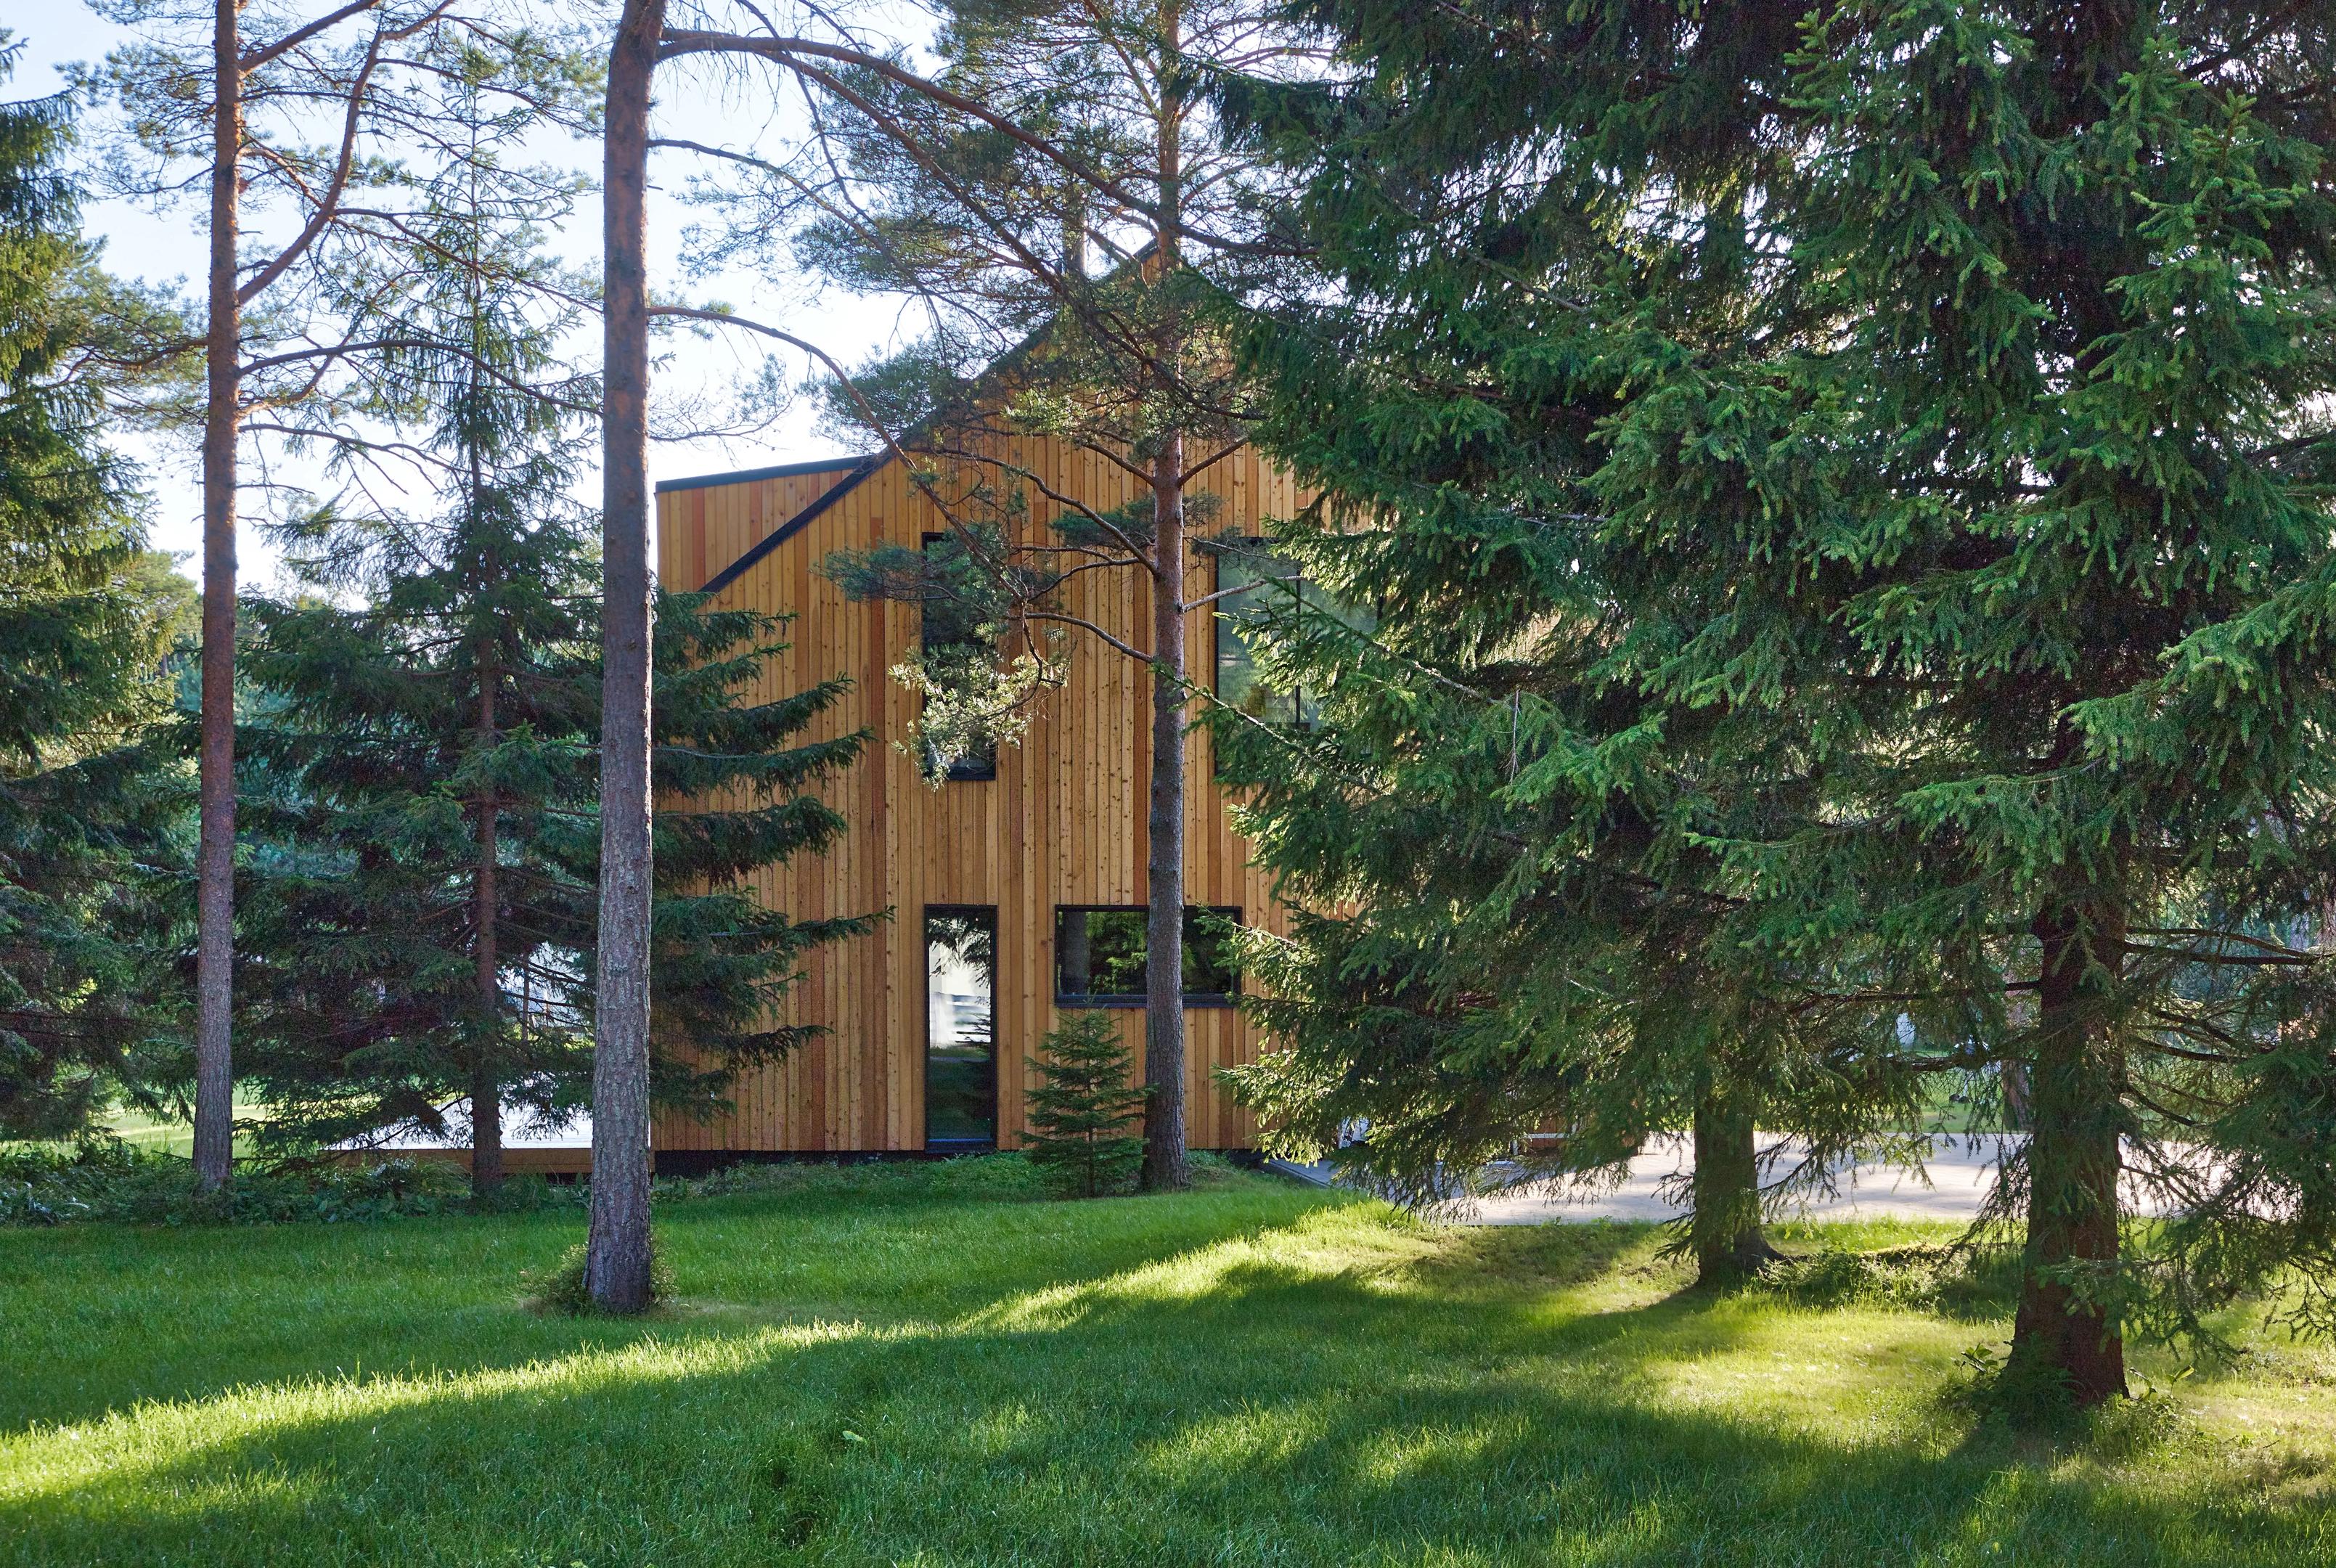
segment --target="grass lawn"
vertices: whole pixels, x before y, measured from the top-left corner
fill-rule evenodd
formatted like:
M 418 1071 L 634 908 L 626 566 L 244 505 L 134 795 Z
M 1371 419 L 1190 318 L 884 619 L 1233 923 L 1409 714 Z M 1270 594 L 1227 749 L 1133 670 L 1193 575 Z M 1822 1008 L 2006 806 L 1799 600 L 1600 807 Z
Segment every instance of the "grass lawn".
M 2288 1346 L 2178 1385 L 2179 1415 L 2128 1424 L 2124 1442 L 2077 1451 L 2022 1445 L 1952 1412 L 1958 1351 L 2007 1332 L 2000 1320 L 1685 1296 L 1644 1229 L 1608 1225 L 1484 1232 L 1425 1229 L 1381 1207 L 1252 1177 L 1227 1177 L 1188 1197 L 1078 1203 L 1000 1203 L 927 1176 L 667 1204 L 657 1222 L 682 1299 L 641 1323 L 537 1318 L 518 1304 L 521 1271 L 550 1266 L 582 1232 L 577 1211 L 339 1226 L 0 1231 L 0 1563 L 25 1563 L 643 1565 L 796 1563 L 1305 1564 L 2336 1564 L 2336 1359 Z M 1834 1245 L 1903 1241 L 1906 1227 L 1835 1228 Z
M 193 1136 L 191 1123 L 172 1116 L 158 1116 L 132 1107 L 119 1106 L 100 1124 L 106 1131 L 140 1149 L 191 1157 Z M 238 1096 L 234 1103 L 234 1112 L 238 1117 L 262 1110 L 260 1103 Z M 238 1157 L 251 1151 L 249 1135 L 238 1133 L 233 1144 Z

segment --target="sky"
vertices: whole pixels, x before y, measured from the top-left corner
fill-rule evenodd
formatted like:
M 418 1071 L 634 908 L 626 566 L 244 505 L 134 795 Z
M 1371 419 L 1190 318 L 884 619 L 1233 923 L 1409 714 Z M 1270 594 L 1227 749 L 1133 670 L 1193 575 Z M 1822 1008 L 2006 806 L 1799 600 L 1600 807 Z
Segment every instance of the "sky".
M 803 286 L 783 289 L 743 273 L 688 282 L 679 268 L 686 227 L 700 217 L 678 199 L 679 189 L 699 161 L 685 152 L 653 153 L 650 222 L 652 292 L 661 298 L 721 301 L 746 317 L 781 324 L 851 364 L 895 337 L 900 325 L 896 305 Z M 200 305 L 205 240 L 200 206 L 192 202 L 159 213 L 121 200 L 91 200 L 83 205 L 83 232 L 103 240 L 108 268 L 153 284 L 180 284 Z M 677 75 L 662 70 L 652 132 L 733 148 L 749 146 L 786 102 L 750 78 L 727 83 Z M 0 98 L 33 97 L 56 90 L 63 63 L 101 59 L 126 35 L 78 0 L 46 0 L 37 12 L 11 6 L 7 25 L 25 46 L 14 76 L 0 86 Z M 842 448 L 817 430 L 814 411 L 801 398 L 774 427 L 747 440 L 653 443 L 648 458 L 651 481 L 836 454 Z M 178 555 L 188 576 L 199 575 L 200 492 L 193 447 L 129 434 L 120 443 L 136 458 L 151 501 L 151 540 L 155 548 Z M 715 341 L 672 340 L 657 391 L 670 395 L 713 394 L 757 368 L 764 354 L 760 340 L 733 329 Z M 263 590 L 280 582 L 279 559 L 254 521 L 245 521 L 238 535 L 239 579 Z M 569 261 L 598 268 L 600 219 L 597 201 L 588 196 L 555 242 Z M 598 145 L 569 143 L 545 148 L 546 160 L 599 172 Z M 597 331 L 579 352 L 598 355 Z M 788 380 L 802 380 L 803 365 L 789 365 Z M 587 494 L 598 496 L 597 474 L 587 479 Z

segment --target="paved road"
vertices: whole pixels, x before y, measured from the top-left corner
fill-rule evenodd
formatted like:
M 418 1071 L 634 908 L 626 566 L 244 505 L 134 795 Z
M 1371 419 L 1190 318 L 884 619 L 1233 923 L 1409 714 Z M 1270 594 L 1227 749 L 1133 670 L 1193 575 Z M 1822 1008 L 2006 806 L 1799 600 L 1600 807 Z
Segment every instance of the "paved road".
M 1922 1171 L 1875 1164 L 1862 1165 L 1842 1176 L 1838 1196 L 1809 1203 L 1800 1213 L 1812 1219 L 1905 1218 L 1966 1222 L 1975 1215 L 1991 1183 L 2004 1135 L 1976 1135 L 1938 1139 Z M 1677 1217 L 1682 1207 L 1666 1201 L 1660 1190 L 1666 1180 L 1692 1168 L 1691 1146 L 1684 1136 L 1660 1140 L 1631 1162 L 1628 1176 L 1619 1185 L 1572 1190 L 1553 1194 L 1543 1189 L 1483 1199 L 1469 1211 L 1449 1216 L 1462 1223 L 1512 1225 L 1603 1219 L 1660 1221 Z M 1328 1182 L 1328 1166 L 1291 1167 L 1291 1174 Z M 1779 1164 L 1776 1176 L 1790 1167 Z

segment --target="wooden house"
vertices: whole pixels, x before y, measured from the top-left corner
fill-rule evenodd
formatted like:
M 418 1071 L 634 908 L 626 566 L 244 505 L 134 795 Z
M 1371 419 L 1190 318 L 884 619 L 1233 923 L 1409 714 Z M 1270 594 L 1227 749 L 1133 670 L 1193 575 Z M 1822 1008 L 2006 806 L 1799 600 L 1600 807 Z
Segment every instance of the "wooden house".
M 947 521 L 899 458 L 807 463 L 666 482 L 657 486 L 659 572 L 668 588 L 712 590 L 713 604 L 793 615 L 792 650 L 764 673 L 770 697 L 841 673 L 853 683 L 827 734 L 868 728 L 878 741 L 827 793 L 851 823 L 836 847 L 764 874 L 760 895 L 798 918 L 888 911 L 873 934 L 825 947 L 813 957 L 790 1011 L 827 1032 L 784 1062 L 737 1082 L 732 1112 L 706 1124 L 667 1115 L 654 1127 L 660 1170 L 686 1172 L 745 1154 L 954 1151 L 1020 1143 L 1033 1054 L 1066 1004 L 1116 1008 L 1134 1056 L 1141 1059 L 1140 937 L 1145 880 L 1149 677 L 1144 666 L 1075 631 L 1066 687 L 1046 694 L 1022 742 L 1000 748 L 989 767 L 960 767 L 937 784 L 905 745 L 920 699 L 891 674 L 923 634 L 916 604 L 848 598 L 821 570 L 831 555 L 888 541 L 915 550 L 943 535 Z M 1189 995 L 1188 1134 L 1192 1147 L 1241 1147 L 1253 1142 L 1252 1122 L 1214 1078 L 1219 1068 L 1255 1059 L 1260 1035 L 1230 1004 L 1238 983 L 1202 960 Z M 1231 824 L 1204 730 L 1191 736 L 1188 787 L 1188 907 L 1230 911 L 1246 923 L 1280 930 L 1284 918 Z M 1206 469 L 1194 488 L 1213 497 L 1208 527 L 1215 537 L 1260 533 L 1299 501 L 1290 481 L 1243 449 Z M 1133 498 L 1133 482 L 1116 468 L 1056 440 L 1029 437 L 1002 455 L 1056 492 L 1107 510 Z M 1148 641 L 1149 594 L 1137 573 L 1095 571 L 1067 586 L 1072 609 L 1139 645 Z M 1187 637 L 1195 679 L 1247 678 L 1238 637 L 1204 607 L 1192 611 Z M 1196 549 L 1186 598 L 1212 591 L 1227 558 Z

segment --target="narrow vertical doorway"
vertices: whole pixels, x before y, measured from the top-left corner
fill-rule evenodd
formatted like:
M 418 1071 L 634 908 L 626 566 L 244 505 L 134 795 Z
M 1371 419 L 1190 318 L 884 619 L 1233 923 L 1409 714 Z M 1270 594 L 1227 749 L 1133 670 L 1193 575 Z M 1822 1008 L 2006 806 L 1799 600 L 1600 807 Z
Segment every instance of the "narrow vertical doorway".
M 925 1147 L 938 1152 L 994 1148 L 997 1135 L 997 1086 L 995 1006 L 997 912 L 994 907 L 932 906 L 925 913 L 928 984 L 928 1027 L 925 1084 Z

